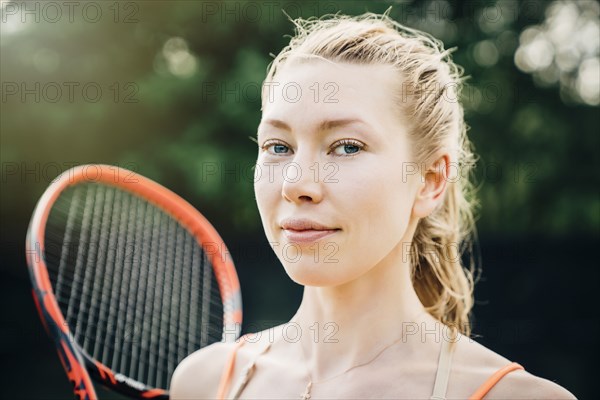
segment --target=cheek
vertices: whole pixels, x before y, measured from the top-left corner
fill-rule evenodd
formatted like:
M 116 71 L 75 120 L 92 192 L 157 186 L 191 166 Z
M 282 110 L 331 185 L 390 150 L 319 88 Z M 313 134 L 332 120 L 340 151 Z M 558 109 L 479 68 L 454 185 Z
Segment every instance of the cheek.
M 390 230 L 393 230 L 394 235 L 403 235 L 407 229 L 411 214 L 413 205 L 412 198 L 412 190 L 410 184 L 402 180 L 401 173 L 394 173 L 386 183 L 382 197 L 381 208 L 386 210 L 386 213 L 389 217 L 388 225 Z
M 406 229 L 410 213 L 410 207 L 405 197 L 402 193 L 398 193 L 398 189 L 390 189 L 390 184 L 379 191 L 376 198 L 372 197 L 368 206 L 373 218 L 373 223 L 369 228 L 370 234 L 384 242 L 396 242 L 401 239 Z
M 265 230 L 270 234 L 270 222 L 276 210 L 276 205 L 281 195 L 282 182 L 278 181 L 276 172 L 273 168 L 269 168 L 263 164 L 256 164 L 254 178 L 254 192 L 257 205 Z
M 411 194 L 411 187 L 409 182 L 403 181 L 401 173 L 398 169 L 396 164 L 392 163 L 388 165 L 379 161 L 357 171 L 350 177 L 344 177 L 352 184 L 344 185 L 345 198 L 352 199 L 348 204 L 359 225 L 358 230 L 360 234 L 361 240 L 375 241 L 387 247 L 399 241 L 407 229 L 412 209 Z

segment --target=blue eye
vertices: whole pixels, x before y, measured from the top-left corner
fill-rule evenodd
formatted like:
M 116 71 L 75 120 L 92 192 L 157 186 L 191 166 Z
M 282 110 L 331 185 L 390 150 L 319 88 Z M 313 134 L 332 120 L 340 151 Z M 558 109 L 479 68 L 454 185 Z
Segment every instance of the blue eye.
M 274 153 L 281 154 L 285 153 L 288 149 L 287 146 L 279 144 L 275 144 L 274 146 L 273 144 L 273 149 Z
M 271 141 L 272 142 L 267 142 L 262 146 L 262 150 L 267 152 L 271 154 L 280 155 L 285 155 L 289 153 L 290 149 L 289 147 L 284 144 L 279 142 L 275 142 Z
M 332 146 L 333 152 L 336 156 L 342 156 L 355 155 L 364 148 L 363 144 L 357 141 L 351 140 L 343 140 L 336 143 Z
M 344 149 L 347 154 L 351 154 L 359 151 L 360 150 L 358 146 L 354 145 L 344 145 Z

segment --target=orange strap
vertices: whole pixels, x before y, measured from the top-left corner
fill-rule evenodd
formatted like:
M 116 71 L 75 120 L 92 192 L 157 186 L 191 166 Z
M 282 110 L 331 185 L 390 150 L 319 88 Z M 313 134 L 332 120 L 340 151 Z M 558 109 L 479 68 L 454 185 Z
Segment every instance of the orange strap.
M 221 400 L 225 399 L 231 380 L 234 368 L 237 351 L 245 342 L 245 338 L 243 335 L 239 340 L 231 353 L 229 358 L 225 366 L 220 382 L 217 394 L 217 399 Z
M 522 369 L 524 370 L 524 367 L 514 361 L 496 372 L 475 391 L 469 398 L 469 400 L 481 400 L 492 388 L 495 384 L 501 380 L 501 378 L 510 372 L 515 370 Z

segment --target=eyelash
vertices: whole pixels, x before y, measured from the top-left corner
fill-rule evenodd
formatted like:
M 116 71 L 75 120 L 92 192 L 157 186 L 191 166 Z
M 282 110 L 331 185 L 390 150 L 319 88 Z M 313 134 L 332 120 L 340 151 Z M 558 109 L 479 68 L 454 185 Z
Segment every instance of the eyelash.
M 358 148 L 358 152 L 344 155 L 340 156 L 342 157 L 347 157 L 354 156 L 358 154 L 363 150 L 364 150 L 365 146 L 362 142 L 356 140 L 350 139 L 341 139 L 333 144 L 331 148 L 330 147 L 331 151 L 332 151 L 341 146 L 349 145 L 354 146 Z
M 358 152 L 344 155 L 333 155 L 339 157 L 352 157 L 360 153 L 365 148 L 364 144 L 356 140 L 350 139 L 341 139 L 332 144 L 329 150 L 328 154 L 332 153 L 335 149 L 341 146 L 349 145 L 358 147 Z M 261 147 L 262 151 L 267 151 L 271 146 L 278 145 L 286 146 L 289 150 L 290 147 L 283 142 L 276 140 L 272 140 L 264 143 Z M 286 154 L 274 153 L 270 154 L 281 156 Z

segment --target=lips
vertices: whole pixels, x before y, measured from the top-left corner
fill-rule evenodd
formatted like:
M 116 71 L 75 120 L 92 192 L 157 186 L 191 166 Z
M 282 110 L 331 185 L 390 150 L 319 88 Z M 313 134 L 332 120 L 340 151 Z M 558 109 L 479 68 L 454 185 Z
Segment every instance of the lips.
M 291 242 L 302 244 L 313 243 L 323 239 L 340 231 L 340 228 L 325 225 L 309 219 L 301 218 L 287 218 L 282 221 L 280 225 L 286 238 Z

